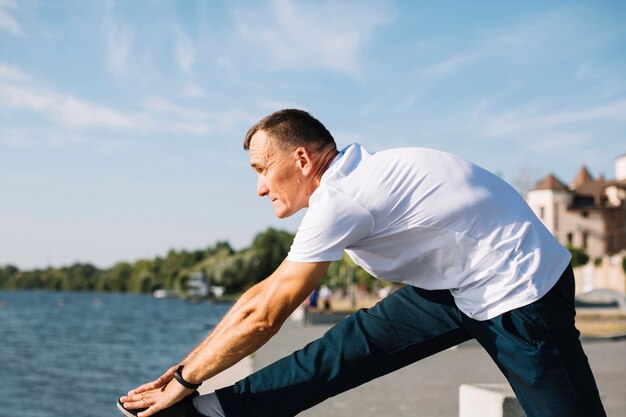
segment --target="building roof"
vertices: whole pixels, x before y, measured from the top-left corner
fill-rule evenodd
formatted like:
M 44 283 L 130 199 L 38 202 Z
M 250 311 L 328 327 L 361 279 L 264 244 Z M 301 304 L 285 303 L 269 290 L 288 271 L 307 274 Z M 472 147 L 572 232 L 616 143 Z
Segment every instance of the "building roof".
M 587 168 L 583 165 L 578 172 L 574 179 L 568 187 L 553 174 L 549 175 L 535 185 L 531 191 L 542 190 L 563 191 L 569 193 L 571 197 L 570 203 L 568 209 L 573 210 L 596 210 L 603 211 L 613 209 L 606 191 L 607 187 L 614 186 L 622 189 L 626 189 L 626 179 L 607 181 L 603 175 L 599 175 L 596 179 L 592 177 Z M 619 204 L 624 204 L 624 200 Z
M 579 171 L 575 178 L 570 185 L 571 189 L 576 189 L 580 187 L 584 184 L 593 181 L 593 178 L 586 167 L 586 166 L 583 165 Z
M 597 180 L 589 181 L 572 190 L 578 195 L 593 197 L 604 194 L 604 189 L 608 186 L 612 184 L 602 179 Z
M 533 190 L 546 190 L 565 191 L 569 191 L 567 187 L 553 174 L 550 174 L 542 180 L 536 184 Z

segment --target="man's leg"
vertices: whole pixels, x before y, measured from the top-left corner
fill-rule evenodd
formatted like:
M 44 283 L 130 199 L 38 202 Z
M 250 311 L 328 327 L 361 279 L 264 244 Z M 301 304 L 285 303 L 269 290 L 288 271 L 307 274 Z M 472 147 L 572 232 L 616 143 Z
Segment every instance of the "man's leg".
M 255 373 L 234 385 L 217 391 L 218 398 L 227 417 L 282 416 L 292 416 L 323 401 L 328 398 L 472 338 L 461 325 L 462 317 L 454 303 L 449 291 L 427 291 L 407 286 L 391 295 L 369 310 L 360 310 L 331 328 L 324 336 L 296 352 Z
M 202 417 L 225 417 L 224 412 L 218 399 L 216 394 L 214 392 L 200 396 L 193 399 L 193 405 L 195 409 L 200 415 Z
M 592 372 L 579 340 L 579 333 L 574 324 L 575 311 L 574 306 L 574 279 L 572 271 L 569 266 L 559 281 L 552 290 L 541 299 L 529 305 L 504 314 L 488 321 L 480 322 L 464 317 L 465 328 L 483 345 L 508 379 L 528 417 L 601 417 L 605 415 Z

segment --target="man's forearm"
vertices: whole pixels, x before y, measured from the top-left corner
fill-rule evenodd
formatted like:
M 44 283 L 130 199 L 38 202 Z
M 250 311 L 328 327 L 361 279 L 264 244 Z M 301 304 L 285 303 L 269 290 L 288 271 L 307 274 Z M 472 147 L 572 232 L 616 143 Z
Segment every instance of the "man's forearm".
M 237 302 L 206 339 L 181 362 L 185 365 L 184 376 L 188 381 L 198 383 L 211 377 L 230 367 L 262 346 L 277 332 L 287 318 L 318 285 L 330 262 L 306 263 L 297 263 L 285 261 L 272 275 L 246 292 Z
M 262 284 L 258 284 L 243 295 L 205 340 L 188 355 L 182 363 L 185 365 L 184 378 L 194 382 L 201 382 L 227 369 L 255 351 L 269 340 L 278 330 L 282 323 L 270 322 L 262 314 Z
M 189 353 L 181 363 L 185 365 L 190 362 L 195 355 L 208 344 L 209 344 L 214 337 L 214 335 L 219 333 L 223 330 L 221 328 L 232 321 L 235 316 L 240 313 L 241 309 L 245 307 L 248 303 L 253 302 L 258 295 L 262 291 L 265 281 L 258 283 L 243 294 L 241 296 L 213 330 L 200 344 Z

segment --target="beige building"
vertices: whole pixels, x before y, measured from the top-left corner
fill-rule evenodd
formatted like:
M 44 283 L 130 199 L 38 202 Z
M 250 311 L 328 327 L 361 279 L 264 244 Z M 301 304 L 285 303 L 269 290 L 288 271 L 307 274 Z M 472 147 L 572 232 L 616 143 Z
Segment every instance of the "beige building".
M 527 201 L 529 205 L 546 226 L 562 244 L 582 248 L 593 259 L 615 254 L 626 249 L 626 154 L 615 159 L 615 180 L 609 181 L 603 177 L 593 178 L 586 167 L 582 167 L 575 178 L 568 186 L 551 174 L 538 183 L 527 195 Z

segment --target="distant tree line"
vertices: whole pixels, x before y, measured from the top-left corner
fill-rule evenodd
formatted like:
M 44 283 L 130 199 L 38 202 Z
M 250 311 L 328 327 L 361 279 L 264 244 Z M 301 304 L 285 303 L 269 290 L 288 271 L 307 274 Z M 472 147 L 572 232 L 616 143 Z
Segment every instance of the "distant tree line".
M 89 291 L 112 292 L 149 293 L 157 289 L 165 289 L 180 293 L 184 292 L 189 275 L 193 272 L 203 272 L 211 285 L 224 286 L 227 294 L 240 293 L 270 275 L 285 258 L 293 241 L 294 235 L 288 232 L 270 228 L 255 236 L 250 246 L 238 251 L 234 250 L 228 242 L 221 241 L 205 249 L 190 251 L 183 250 L 179 251 L 170 250 L 165 257 L 157 257 L 153 259 L 143 259 L 133 262 L 120 262 L 107 269 L 100 269 L 88 263 L 77 263 L 67 267 L 38 269 L 22 271 L 11 265 L 0 266 L 0 289 L 17 289 L 65 291 Z M 335 288 L 345 286 L 348 281 L 369 289 L 378 285 L 375 279 L 345 256 L 342 260 L 332 264 L 322 282 Z
M 83 291 L 149 293 L 157 289 L 164 289 L 180 293 L 184 292 L 189 275 L 193 272 L 202 272 L 210 284 L 223 286 L 228 294 L 238 294 L 269 276 L 285 258 L 293 241 L 294 235 L 288 232 L 270 228 L 256 235 L 249 247 L 236 251 L 224 240 L 204 249 L 192 251 L 180 251 L 170 250 L 165 257 L 157 257 L 153 259 L 143 259 L 133 262 L 120 262 L 107 269 L 100 269 L 88 263 L 77 263 L 67 267 L 38 269 L 23 271 L 12 265 L 0 266 L 0 289 L 10 289 L 68 291 Z M 349 284 L 355 284 L 369 290 L 385 284 L 378 281 L 344 255 L 343 259 L 332 263 L 322 282 L 333 288 L 344 288 Z M 581 249 L 567 246 L 571 253 L 573 266 L 580 266 L 589 262 L 589 256 Z M 626 273 L 626 257 L 623 257 L 623 268 Z

